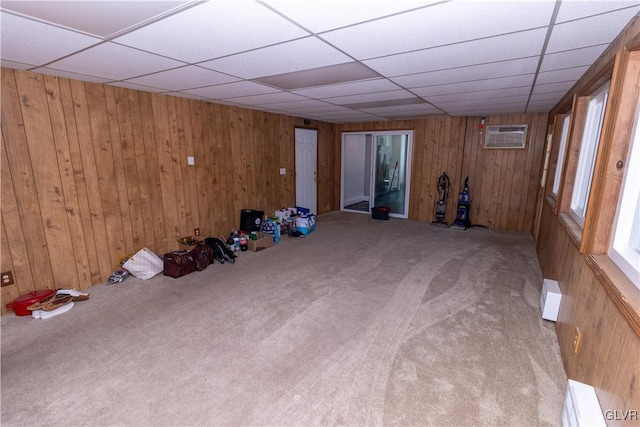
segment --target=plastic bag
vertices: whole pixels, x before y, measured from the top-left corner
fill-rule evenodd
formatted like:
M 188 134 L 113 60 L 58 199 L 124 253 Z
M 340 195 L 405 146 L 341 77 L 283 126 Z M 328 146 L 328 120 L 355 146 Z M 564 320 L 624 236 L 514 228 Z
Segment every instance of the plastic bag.
M 124 268 L 136 277 L 143 280 L 147 280 L 163 272 L 164 261 L 149 249 L 144 247 L 127 260 L 122 266 Z

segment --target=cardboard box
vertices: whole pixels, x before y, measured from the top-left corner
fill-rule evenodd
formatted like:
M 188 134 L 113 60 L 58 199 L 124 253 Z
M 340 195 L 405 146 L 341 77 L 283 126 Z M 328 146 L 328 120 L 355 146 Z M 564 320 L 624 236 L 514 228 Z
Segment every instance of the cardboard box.
M 271 247 L 275 244 L 274 241 L 274 236 L 275 235 L 261 232 L 256 232 L 258 239 L 254 240 L 248 239 L 248 250 L 256 252 Z

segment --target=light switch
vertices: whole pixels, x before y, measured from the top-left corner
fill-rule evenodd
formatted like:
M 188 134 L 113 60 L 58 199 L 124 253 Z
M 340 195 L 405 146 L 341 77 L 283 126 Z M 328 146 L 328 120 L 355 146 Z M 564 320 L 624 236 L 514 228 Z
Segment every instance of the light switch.
M 280 175 L 286 175 L 286 168 L 280 168 Z
M 189 156 L 187 159 L 187 163 L 190 167 L 191 166 L 195 165 L 195 158 L 193 156 Z

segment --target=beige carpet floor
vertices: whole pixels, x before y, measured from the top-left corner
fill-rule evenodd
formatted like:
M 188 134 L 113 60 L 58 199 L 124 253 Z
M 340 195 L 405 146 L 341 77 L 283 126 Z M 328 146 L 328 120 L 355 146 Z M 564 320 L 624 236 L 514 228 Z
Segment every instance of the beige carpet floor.
M 240 253 L 236 264 L 215 265 L 177 280 L 160 275 L 146 282 L 131 277 L 119 285 L 101 285 L 90 289 L 91 298 L 62 315 L 43 321 L 9 314 L 1 318 L 1 422 L 3 426 L 63 425 L 78 426 L 134 425 L 289 426 L 342 425 L 352 426 L 559 425 L 566 380 L 553 323 L 540 319 L 539 298 L 542 278 L 530 234 L 474 228 L 465 231 L 437 228 L 425 223 L 396 219 L 377 221 L 364 214 L 333 212 L 319 217 L 316 231 L 303 239 L 283 238 L 280 243 L 262 252 Z

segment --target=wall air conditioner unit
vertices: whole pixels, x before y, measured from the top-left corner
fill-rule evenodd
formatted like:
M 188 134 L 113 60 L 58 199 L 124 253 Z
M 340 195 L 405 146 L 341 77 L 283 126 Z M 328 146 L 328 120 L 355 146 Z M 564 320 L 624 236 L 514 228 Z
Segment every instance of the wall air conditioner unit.
M 526 142 L 528 125 L 487 125 L 484 148 L 489 149 L 521 149 L 525 148 Z

